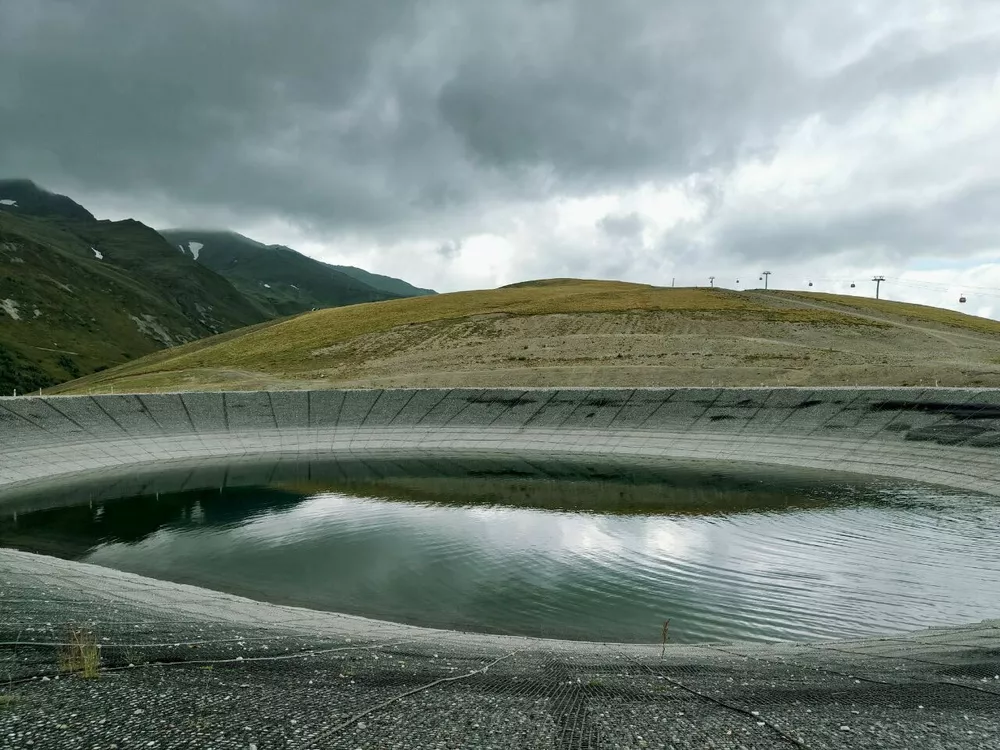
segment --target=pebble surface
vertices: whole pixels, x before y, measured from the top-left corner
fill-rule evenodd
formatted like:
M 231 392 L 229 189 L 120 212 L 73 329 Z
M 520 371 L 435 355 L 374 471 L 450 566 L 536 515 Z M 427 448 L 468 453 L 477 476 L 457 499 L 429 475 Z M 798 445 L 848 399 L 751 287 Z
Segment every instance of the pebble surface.
M 0 674 L 0 748 L 212 748 L 216 749 L 445 748 L 812 748 L 1000 748 L 1000 622 L 926 631 L 904 637 L 817 644 L 669 646 L 661 659 L 659 646 L 600 644 L 449 633 L 267 604 L 66 561 L 0 549 Z M 100 654 L 101 672 L 91 680 L 60 670 L 57 646 L 70 624 L 91 634 Z

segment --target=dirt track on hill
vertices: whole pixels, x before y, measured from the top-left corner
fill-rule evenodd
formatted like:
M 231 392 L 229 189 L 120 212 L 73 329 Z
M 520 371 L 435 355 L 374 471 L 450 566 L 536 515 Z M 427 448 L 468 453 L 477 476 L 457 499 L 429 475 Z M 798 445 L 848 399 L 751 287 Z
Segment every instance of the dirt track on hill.
M 457 342 L 449 335 L 433 331 L 410 331 L 388 351 L 380 346 L 385 341 L 353 341 L 344 348 L 352 365 L 332 368 L 326 375 L 345 385 L 358 386 L 659 386 L 850 385 L 1000 385 L 1000 341 L 979 337 L 942 340 L 948 333 L 896 325 L 878 329 L 755 322 L 752 326 L 725 320 L 679 321 L 663 314 L 619 326 L 601 316 L 549 316 L 482 321 L 478 333 L 463 331 Z

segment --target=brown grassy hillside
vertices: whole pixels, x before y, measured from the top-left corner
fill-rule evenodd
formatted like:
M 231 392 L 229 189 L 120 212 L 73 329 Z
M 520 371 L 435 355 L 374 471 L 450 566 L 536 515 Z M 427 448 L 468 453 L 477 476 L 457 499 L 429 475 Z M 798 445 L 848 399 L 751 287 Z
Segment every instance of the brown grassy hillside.
M 479 386 L 832 385 L 1000 385 L 1000 322 L 914 305 L 821 294 L 662 288 L 627 283 L 558 279 L 487 290 L 390 301 L 323 310 L 275 323 L 178 347 L 60 387 L 57 392 L 271 388 L 422 386 Z

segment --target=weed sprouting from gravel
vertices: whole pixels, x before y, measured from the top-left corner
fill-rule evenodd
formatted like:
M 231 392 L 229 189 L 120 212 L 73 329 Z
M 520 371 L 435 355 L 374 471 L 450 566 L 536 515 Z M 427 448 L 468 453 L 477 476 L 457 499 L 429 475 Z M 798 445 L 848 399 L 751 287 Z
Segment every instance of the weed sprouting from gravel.
M 8 694 L 0 694 L 0 710 L 11 708 L 17 704 L 21 700 L 19 696 Z
M 668 629 L 670 621 L 669 618 L 664 621 L 662 628 L 662 640 L 661 657 L 661 661 L 665 655 L 665 649 L 668 638 Z
M 68 640 L 62 647 L 59 654 L 59 667 L 61 672 L 81 677 L 87 679 L 94 679 L 99 676 L 100 666 L 100 649 L 95 635 L 91 630 L 71 628 L 68 635 Z

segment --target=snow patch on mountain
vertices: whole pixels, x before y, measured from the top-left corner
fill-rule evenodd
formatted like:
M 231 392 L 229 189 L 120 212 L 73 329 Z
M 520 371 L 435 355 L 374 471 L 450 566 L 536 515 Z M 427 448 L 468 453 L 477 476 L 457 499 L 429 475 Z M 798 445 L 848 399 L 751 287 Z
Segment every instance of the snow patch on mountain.
M 188 243 L 188 247 L 194 259 L 197 260 L 199 256 L 200 251 L 204 246 L 204 244 L 199 242 L 192 241 Z
M 95 256 L 97 260 L 103 260 L 104 256 L 103 253 L 102 253 L 93 247 L 91 247 L 91 249 Z
M 17 207 L 18 205 L 17 201 L 12 199 L 0 199 L 0 205 L 7 206 Z

